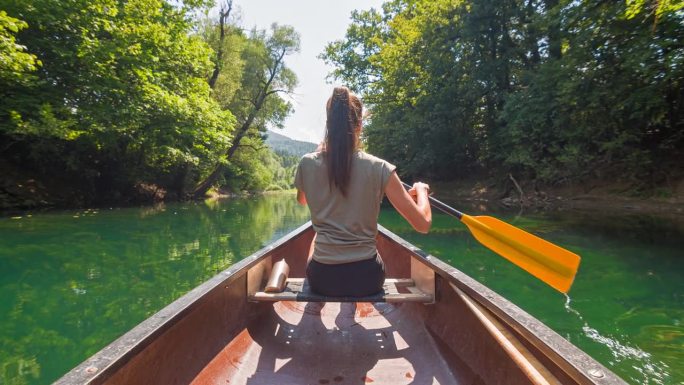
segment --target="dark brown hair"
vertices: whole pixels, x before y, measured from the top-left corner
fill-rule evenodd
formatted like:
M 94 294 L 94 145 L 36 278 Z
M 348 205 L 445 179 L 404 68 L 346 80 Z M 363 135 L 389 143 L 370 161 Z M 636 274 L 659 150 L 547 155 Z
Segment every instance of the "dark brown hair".
M 336 87 L 327 102 L 327 114 L 325 144 L 325 152 L 330 188 L 337 187 L 345 197 L 350 178 L 352 158 L 357 145 L 357 133 L 361 126 L 362 112 L 363 108 L 360 100 L 345 87 Z

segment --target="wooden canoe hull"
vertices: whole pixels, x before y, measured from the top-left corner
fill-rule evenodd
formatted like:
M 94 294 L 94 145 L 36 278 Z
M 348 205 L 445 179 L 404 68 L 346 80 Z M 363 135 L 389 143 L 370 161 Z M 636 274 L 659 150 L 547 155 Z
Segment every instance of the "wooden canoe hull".
M 109 345 L 58 380 L 57 384 L 224 384 L 228 383 L 267 384 L 407 383 L 418 384 L 626 384 L 621 379 L 527 313 L 453 267 L 424 252 L 383 228 L 378 233 L 378 249 L 385 263 L 388 278 L 414 278 L 418 286 L 434 293 L 435 303 L 357 304 L 282 302 L 252 302 L 248 297 L 263 286 L 273 263 L 283 258 L 290 265 L 290 277 L 303 277 L 307 254 L 314 233 L 311 224 L 307 223 L 269 246 L 246 258 L 186 294 Z

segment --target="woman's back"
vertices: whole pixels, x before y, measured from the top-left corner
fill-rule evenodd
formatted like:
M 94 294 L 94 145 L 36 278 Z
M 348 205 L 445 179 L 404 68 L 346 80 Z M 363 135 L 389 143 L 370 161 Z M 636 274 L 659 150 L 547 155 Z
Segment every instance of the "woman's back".
M 305 193 L 310 210 L 312 222 L 317 234 L 313 256 L 316 261 L 329 264 L 349 263 L 374 258 L 376 254 L 377 219 L 385 188 L 395 166 L 381 159 L 361 151 L 355 151 L 352 157 L 348 184 L 345 193 L 331 185 L 328 176 L 325 153 L 317 152 L 305 155 L 300 162 L 295 179 L 296 188 Z
M 359 150 L 363 107 L 359 99 L 345 87 L 336 87 L 326 105 L 326 137 L 320 147 L 321 151 L 305 155 L 300 161 L 295 178 L 295 184 L 298 190 L 297 199 L 301 204 L 308 204 L 316 233 L 311 258 L 307 264 L 307 279 L 312 290 L 323 295 L 362 297 L 381 291 L 385 275 L 383 262 L 376 249 L 377 222 L 381 201 L 385 193 L 396 208 L 417 230 L 427 232 L 431 222 L 430 208 L 427 196 L 427 185 L 418 183 L 409 191 L 416 196 L 416 201 L 404 190 L 392 164 Z

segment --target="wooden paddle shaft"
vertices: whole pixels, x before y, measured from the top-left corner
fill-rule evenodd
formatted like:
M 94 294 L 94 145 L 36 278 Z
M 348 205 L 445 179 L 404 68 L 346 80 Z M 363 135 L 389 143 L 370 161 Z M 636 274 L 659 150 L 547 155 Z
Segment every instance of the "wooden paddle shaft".
M 461 212 L 438 200 L 432 197 L 429 197 L 429 200 L 432 206 L 446 214 L 455 217 L 460 220 L 464 214 Z M 413 187 L 403 182 L 402 183 L 406 191 Z
M 481 323 L 487 331 L 503 349 L 534 385 L 563 385 L 560 381 L 528 350 L 526 346 L 481 305 L 467 295 L 454 284 L 450 283 L 451 286 Z

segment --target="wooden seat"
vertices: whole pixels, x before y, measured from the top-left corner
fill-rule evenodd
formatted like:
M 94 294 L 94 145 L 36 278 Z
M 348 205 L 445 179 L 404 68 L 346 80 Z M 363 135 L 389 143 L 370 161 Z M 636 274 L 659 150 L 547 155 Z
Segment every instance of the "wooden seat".
M 261 291 L 249 296 L 249 299 L 255 301 L 269 301 L 273 302 L 280 301 L 315 302 L 396 302 L 407 302 L 434 303 L 433 295 L 423 292 L 416 287 L 413 279 L 386 279 L 383 286 L 383 292 L 373 296 L 361 297 L 330 297 L 317 294 L 311 291 L 307 281 L 303 278 L 288 278 L 285 290 L 280 293 L 269 293 Z

